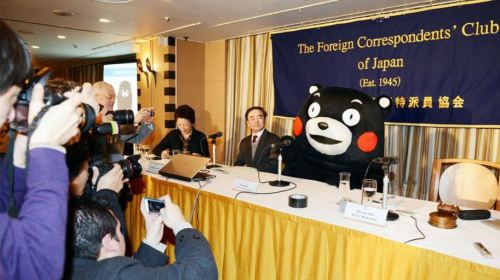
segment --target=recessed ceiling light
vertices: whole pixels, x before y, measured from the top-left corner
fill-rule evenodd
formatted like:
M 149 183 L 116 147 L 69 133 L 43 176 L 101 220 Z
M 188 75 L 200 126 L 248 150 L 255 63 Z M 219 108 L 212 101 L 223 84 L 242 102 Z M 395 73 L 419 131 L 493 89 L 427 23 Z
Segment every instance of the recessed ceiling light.
M 109 23 L 110 21 L 110 20 L 105 18 L 101 18 L 98 20 L 102 23 Z
M 97 2 L 113 4 L 120 4 L 132 2 L 134 0 L 92 0 L 96 2 Z
M 54 15 L 61 16 L 72 16 L 75 14 L 73 13 L 68 11 L 60 10 L 53 10 L 50 12 Z
M 57 35 L 57 38 L 60 39 L 66 39 L 67 37 L 63 35 Z
M 31 48 L 35 49 L 39 49 L 40 47 L 36 45 L 32 45 Z

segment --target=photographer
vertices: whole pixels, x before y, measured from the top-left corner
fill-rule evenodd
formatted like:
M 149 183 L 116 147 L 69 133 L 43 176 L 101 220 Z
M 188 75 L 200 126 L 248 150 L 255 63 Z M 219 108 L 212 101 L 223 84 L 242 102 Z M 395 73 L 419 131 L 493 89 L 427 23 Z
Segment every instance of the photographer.
M 142 108 L 135 116 L 133 122 L 135 124 L 120 125 L 119 130 L 119 135 L 106 136 L 101 142 L 105 147 L 102 152 L 104 154 L 96 156 L 102 156 L 102 159 L 108 162 L 115 162 L 123 159 L 124 142 L 138 144 L 140 143 L 148 137 L 153 132 L 153 117 L 154 113 L 152 108 Z M 104 122 L 112 120 L 113 116 L 107 112 L 113 112 L 116 95 L 113 87 L 108 83 L 101 81 L 94 84 L 92 89 L 97 101 L 103 108 L 102 113 Z M 134 127 L 139 124 L 138 128 Z
M 14 155 L 11 146 L 3 163 L 1 174 L 0 198 L 0 279 L 61 279 L 63 269 L 65 236 L 67 216 L 68 172 L 65 162 L 65 148 L 61 146 L 79 133 L 78 125 L 81 121 L 82 110 L 78 109 L 84 96 L 74 93 L 69 99 L 55 106 L 50 107 L 41 119 L 29 138 L 27 170 L 22 171 L 17 167 L 12 167 Z M 0 126 L 17 114 L 18 110 L 14 106 L 22 89 L 25 85 L 25 81 L 32 71 L 30 54 L 23 40 L 1 20 L 0 23 L 0 93 Z M 42 85 L 36 84 L 33 89 L 29 109 L 29 120 L 32 121 L 39 111 L 43 102 L 44 90 Z M 25 190 L 14 194 L 12 189 L 6 189 L 13 185 L 25 186 Z M 24 172 L 25 181 L 17 178 Z M 23 159 L 14 159 L 22 165 Z M 16 205 L 17 198 L 23 202 Z M 10 137 L 15 137 L 12 131 Z
M 127 236 L 127 232 L 124 215 L 119 203 L 118 196 L 123 187 L 123 184 L 129 180 L 124 178 L 124 177 L 121 165 L 114 163 L 112 169 L 107 172 L 101 171 L 95 166 L 92 167 L 92 171 L 89 175 L 89 160 L 86 158 L 76 174 L 72 175 L 70 170 L 70 178 L 72 178 L 70 185 L 70 194 L 73 199 L 78 201 L 85 200 L 102 199 L 107 202 L 113 213 L 120 221 L 122 234 L 126 237 Z M 68 154 L 72 153 L 73 157 L 67 160 L 69 166 L 79 163 L 77 152 L 73 152 L 73 154 L 71 149 Z M 88 178 L 90 174 L 93 178 Z
M 119 229 L 120 223 L 108 208 L 94 203 L 87 203 L 76 208 L 74 215 L 74 230 L 75 234 L 73 242 L 74 253 L 76 257 L 73 262 L 73 270 L 72 279 L 217 279 L 217 268 L 209 244 L 203 235 L 194 229 L 185 220 L 178 206 L 172 203 L 168 195 L 160 198 L 165 201 L 165 208 L 161 209 L 160 215 L 147 213 L 147 208 L 144 199 L 141 204 L 141 212 L 145 220 L 146 235 L 133 259 L 125 256 L 125 241 Z M 175 247 L 176 262 L 167 266 L 168 258 L 164 253 L 166 246 L 161 241 L 165 225 L 173 229 L 176 239 Z

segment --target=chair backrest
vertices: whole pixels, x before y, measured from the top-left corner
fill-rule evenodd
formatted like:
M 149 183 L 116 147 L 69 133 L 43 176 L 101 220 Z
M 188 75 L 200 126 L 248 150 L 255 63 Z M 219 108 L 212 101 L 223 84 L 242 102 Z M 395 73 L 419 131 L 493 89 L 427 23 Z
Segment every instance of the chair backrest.
M 496 163 L 484 161 L 464 159 L 434 159 L 429 196 L 430 201 L 441 201 L 448 204 L 454 204 L 467 207 L 483 209 L 491 209 L 496 203 L 496 209 L 500 211 L 500 163 Z

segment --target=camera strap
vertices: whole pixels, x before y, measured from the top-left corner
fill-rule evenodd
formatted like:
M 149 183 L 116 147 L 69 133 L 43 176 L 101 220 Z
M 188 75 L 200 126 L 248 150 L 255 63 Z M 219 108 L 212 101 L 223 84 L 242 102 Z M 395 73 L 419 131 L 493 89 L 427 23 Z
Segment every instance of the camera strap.
M 17 208 L 14 193 L 14 180 L 13 155 L 15 136 L 15 130 L 11 128 L 9 131 L 9 138 L 8 151 L 5 160 L 7 167 L 8 191 L 8 207 L 7 214 L 12 218 L 17 218 L 19 213 L 19 209 Z

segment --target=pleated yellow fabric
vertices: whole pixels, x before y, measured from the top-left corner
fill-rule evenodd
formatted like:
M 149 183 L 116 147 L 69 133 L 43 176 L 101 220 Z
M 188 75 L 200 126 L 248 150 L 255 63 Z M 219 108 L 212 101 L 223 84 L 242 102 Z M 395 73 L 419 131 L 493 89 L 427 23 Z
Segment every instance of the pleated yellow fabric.
M 403 244 L 357 231 L 278 212 L 270 209 L 210 193 L 201 192 L 198 209 L 193 223 L 209 240 L 217 263 L 220 279 L 500 279 L 500 270 L 408 245 Z M 125 213 L 132 247 L 134 252 L 144 236 L 143 223 L 138 207 L 142 197 L 158 197 L 169 193 L 174 202 L 178 204 L 188 219 L 197 190 L 182 185 L 148 177 L 144 177 L 145 185 L 140 192 L 136 192 Z M 169 244 L 168 255 L 173 256 L 173 246 Z

